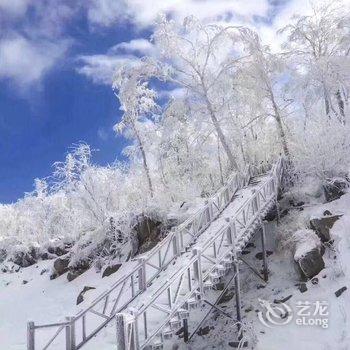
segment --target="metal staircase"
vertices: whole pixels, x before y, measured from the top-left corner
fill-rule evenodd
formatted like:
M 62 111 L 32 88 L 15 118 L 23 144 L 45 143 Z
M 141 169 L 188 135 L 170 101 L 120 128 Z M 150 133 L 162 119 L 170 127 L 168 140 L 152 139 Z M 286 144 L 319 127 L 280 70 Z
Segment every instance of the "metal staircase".
M 113 320 L 117 320 L 117 348 L 121 350 L 132 349 L 161 349 L 166 341 L 170 339 L 179 328 L 186 324 L 192 311 L 221 280 L 225 275 L 232 272 L 235 283 L 238 329 L 240 325 L 239 269 L 237 256 L 256 230 L 263 225 L 262 220 L 277 200 L 277 193 L 281 183 L 285 167 L 285 161 L 281 157 L 266 175 L 262 170 L 247 167 L 243 173 L 231 176 L 226 184 L 196 213 L 170 233 L 155 247 L 149 252 L 139 257 L 130 264 L 130 271 L 113 284 L 110 289 L 101 295 L 86 309 L 75 316 L 54 324 L 38 325 L 28 321 L 28 335 L 27 350 L 60 348 L 55 343 L 64 344 L 66 350 L 80 349 Z M 242 193 L 241 198 L 233 199 L 238 190 Z M 50 329 L 52 333 L 45 333 L 43 329 Z

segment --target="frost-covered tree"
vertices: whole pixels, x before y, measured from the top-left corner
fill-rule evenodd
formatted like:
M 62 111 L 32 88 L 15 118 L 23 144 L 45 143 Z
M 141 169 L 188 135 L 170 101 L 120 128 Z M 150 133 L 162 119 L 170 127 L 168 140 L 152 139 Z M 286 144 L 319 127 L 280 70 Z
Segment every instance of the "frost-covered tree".
M 275 120 L 279 139 L 285 156 L 289 157 L 290 155 L 283 118 L 283 112 L 289 103 L 283 99 L 283 88 L 282 84 L 284 71 L 282 59 L 271 52 L 268 46 L 262 44 L 258 34 L 247 28 L 240 28 L 240 32 L 245 48 L 249 54 L 242 64 L 241 76 L 240 83 L 243 88 L 248 88 L 253 94 L 255 99 L 260 99 L 261 106 L 263 111 L 262 115 L 257 117 L 271 116 Z
M 339 0 L 328 1 L 312 2 L 312 15 L 295 15 L 291 23 L 284 27 L 280 32 L 287 34 L 287 39 L 284 45 L 285 53 L 289 55 L 292 59 L 291 61 L 299 78 L 298 82 L 300 86 L 312 91 L 314 99 L 322 99 L 324 102 L 325 114 L 329 117 L 336 116 L 341 123 L 345 123 L 346 111 L 348 104 L 349 91 L 350 41 L 350 12 L 349 5 L 343 1 Z
M 152 61 L 145 59 L 140 61 L 135 65 L 126 65 L 120 68 L 116 73 L 114 78 L 113 87 L 116 95 L 119 100 L 123 115 L 121 121 L 114 127 L 117 132 L 124 133 L 128 138 L 132 138 L 136 140 L 137 147 L 141 155 L 144 170 L 148 183 L 150 195 L 153 196 L 154 191 L 150 173 L 149 165 L 144 144 L 145 142 L 142 136 L 142 128 L 145 127 L 145 122 L 158 108 L 156 101 L 157 96 L 156 91 L 149 86 L 149 80 L 154 77 L 159 76 L 161 73 L 158 66 Z
M 176 194 L 188 192 L 187 194 L 209 193 L 214 190 L 217 184 L 217 176 L 216 171 L 218 164 L 213 160 L 212 156 L 215 152 L 217 145 L 217 140 L 215 132 L 205 124 L 202 123 L 202 117 L 196 118 L 186 98 L 179 98 L 171 101 L 167 106 L 160 121 L 161 131 L 161 140 L 159 146 L 159 166 L 162 179 L 166 186 L 166 190 L 174 193 L 174 198 L 178 197 Z
M 201 105 L 206 109 L 206 114 L 214 127 L 223 148 L 232 168 L 238 169 L 238 162 L 228 141 L 228 135 L 224 135 L 225 126 L 220 117 L 226 100 L 230 97 L 229 93 L 232 89 L 232 77 L 237 67 L 237 61 L 241 58 L 235 49 L 237 38 L 232 27 L 223 27 L 211 24 L 207 25 L 192 17 L 187 17 L 182 25 L 162 17 L 157 25 L 153 38 L 156 45 L 162 56 L 162 61 L 169 65 L 169 80 L 186 90 L 198 109 Z

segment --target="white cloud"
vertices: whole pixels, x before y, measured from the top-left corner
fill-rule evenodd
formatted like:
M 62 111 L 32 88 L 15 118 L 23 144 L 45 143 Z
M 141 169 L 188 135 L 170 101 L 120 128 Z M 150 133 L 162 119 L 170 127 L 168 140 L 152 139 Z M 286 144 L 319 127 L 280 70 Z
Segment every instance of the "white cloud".
M 289 23 L 292 16 L 296 14 L 303 15 L 311 15 L 311 2 L 307 0 L 291 0 L 286 2 L 281 6 L 277 15 L 274 19 L 271 25 L 266 25 L 258 26 L 256 29 L 259 33 L 263 42 L 271 47 L 272 50 L 276 52 L 280 51 L 282 44 L 286 39 L 284 34 L 277 34 L 278 30 L 283 28 Z
M 267 0 L 168 0 L 154 0 L 150 1 L 138 0 L 89 0 L 88 16 L 91 23 L 103 26 L 110 26 L 122 23 L 133 23 L 137 28 L 141 29 L 153 26 L 157 18 L 160 13 L 166 13 L 176 20 L 181 22 L 187 15 L 193 15 L 202 20 L 213 22 L 228 23 L 238 25 L 245 25 L 257 30 L 260 34 L 264 43 L 270 45 L 276 52 L 280 47 L 283 37 L 277 35 L 276 31 L 287 23 L 290 17 L 295 13 L 308 14 L 310 11 L 310 2 L 307 0 L 285 0 L 277 2 L 273 5 L 271 1 Z M 121 43 L 112 48 L 109 52 L 124 50 L 130 53 L 136 53 L 146 55 L 154 55 L 154 50 L 151 43 L 143 39 L 136 39 L 126 43 Z M 256 17 L 268 19 L 272 12 L 278 12 L 272 22 L 256 21 Z
M 115 25 L 117 19 L 122 19 L 125 15 L 126 6 L 125 5 L 124 0 L 91 0 L 87 2 L 87 12 L 88 18 L 91 23 L 100 25 L 105 26 L 109 26 L 113 24 Z
M 150 1 L 140 0 L 91 0 L 88 12 L 88 16 L 91 23 L 106 26 L 120 22 L 126 19 L 133 23 L 139 27 L 147 27 L 153 25 L 159 13 L 165 13 L 169 14 L 175 19 L 180 20 L 189 15 L 193 15 L 203 20 L 216 18 L 217 19 L 223 19 L 235 16 L 243 18 L 247 21 L 252 21 L 254 16 L 266 16 L 269 7 L 268 0 L 247 0 L 243 2 L 242 0 L 205 0 L 201 1 L 195 0 L 154 0 Z
M 118 44 L 111 48 L 110 52 L 117 52 L 124 51 L 128 53 L 137 53 L 143 55 L 150 55 L 154 54 L 155 49 L 153 44 L 148 40 L 141 38 L 137 39 L 134 39 L 128 42 L 123 42 Z
M 79 0 L 73 3 L 69 0 L 47 0 L 43 1 L 33 0 L 0 0 L 0 80 L 5 79 L 12 80 L 16 85 L 16 87 L 27 88 L 32 84 L 38 84 L 46 73 L 56 65 L 65 55 L 69 46 L 72 44 L 73 40 L 67 36 L 65 32 L 67 24 L 81 8 Z
M 68 46 L 68 41 L 62 41 L 54 44 L 49 42 L 34 43 L 20 35 L 15 34 L 1 41 L 0 42 L 0 78 L 13 79 L 18 86 L 24 87 L 28 85 L 39 81 L 46 72 L 53 67 L 55 63 L 65 52 Z
M 283 36 L 276 35 L 277 30 L 286 25 L 293 14 L 298 13 L 307 14 L 310 10 L 310 4 L 308 0 L 288 0 L 276 3 L 273 7 L 268 0 L 205 0 L 201 1 L 195 0 L 152 0 L 151 3 L 143 0 L 90 0 L 89 18 L 92 23 L 104 26 L 110 26 L 119 22 L 132 23 L 141 29 L 153 25 L 159 13 L 166 13 L 176 20 L 181 22 L 187 15 L 193 15 L 202 20 L 224 24 L 245 25 L 259 32 L 264 43 L 270 45 L 273 51 L 278 51 L 283 40 Z M 114 69 L 118 66 L 134 60 L 143 55 L 157 57 L 156 49 L 151 42 L 143 38 L 139 38 L 126 42 L 122 42 L 109 49 L 105 55 L 84 56 L 81 61 L 83 65 L 78 71 L 98 83 L 111 84 Z M 271 22 L 267 19 L 273 11 L 278 12 Z M 266 19 L 266 21 L 257 21 L 255 16 Z
M 103 141 L 107 141 L 109 137 L 108 132 L 104 127 L 99 127 L 97 131 L 97 136 Z
M 9 16 L 18 17 L 23 16 L 26 12 L 31 0 L 1 0 L 0 3 L 0 13 L 2 12 L 4 15 Z
M 174 88 L 176 89 L 168 90 L 164 90 L 160 91 L 159 96 L 161 98 L 168 98 L 166 99 L 173 98 L 184 98 L 186 95 L 187 90 L 183 88 Z
M 128 42 L 122 42 L 110 48 L 106 54 L 101 54 L 80 56 L 78 59 L 80 66 L 77 70 L 79 73 L 84 75 L 90 79 L 95 83 L 100 84 L 105 84 L 110 85 L 112 82 L 115 70 L 119 67 L 126 64 L 132 64 L 137 61 L 139 57 L 146 56 L 155 56 L 157 55 L 155 47 L 150 41 L 143 38 L 135 39 Z
M 136 58 L 135 56 L 131 56 L 125 55 L 126 56 L 110 55 L 100 55 L 80 56 L 78 60 L 82 65 L 77 69 L 78 73 L 82 74 L 91 79 L 94 83 L 101 84 L 111 85 L 113 78 L 114 71 L 119 67 L 123 65 L 134 61 Z
M 201 20 L 226 22 L 257 27 L 265 42 L 278 48 L 280 40 L 276 36 L 275 32 L 296 9 L 304 11 L 307 6 L 308 0 L 288 0 L 279 8 L 280 12 L 271 25 L 257 24 L 254 16 L 266 17 L 271 9 L 268 0 L 153 0 L 149 1 L 141 0 L 74 0 L 48 0 L 44 1 L 32 0 L 0 0 L 0 29 L 2 33 L 0 40 L 0 57 L 1 61 L 0 72 L 0 78 L 14 79 L 18 85 L 27 85 L 39 81 L 64 55 L 69 44 L 66 38 L 66 24 L 84 9 L 90 24 L 110 27 L 120 24 L 129 25 L 134 24 L 137 29 L 142 29 L 153 25 L 159 13 L 165 13 L 179 21 L 188 15 L 194 15 Z M 153 44 L 143 38 L 117 44 L 106 53 L 80 57 L 78 72 L 85 75 L 97 83 L 111 84 L 114 69 L 143 55 L 157 56 Z M 25 15 L 30 7 L 35 23 Z

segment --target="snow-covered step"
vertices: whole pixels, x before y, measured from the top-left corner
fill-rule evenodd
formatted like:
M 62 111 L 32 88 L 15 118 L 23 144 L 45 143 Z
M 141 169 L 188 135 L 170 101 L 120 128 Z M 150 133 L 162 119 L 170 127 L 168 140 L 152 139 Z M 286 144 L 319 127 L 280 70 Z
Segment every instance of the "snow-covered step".
M 170 324 L 170 328 L 174 331 L 179 330 L 177 329 L 181 328 L 182 324 L 181 319 L 179 317 L 175 317 L 171 319 L 169 323 Z
M 160 339 L 156 339 L 151 345 L 151 347 L 150 345 L 151 350 L 163 350 L 164 346 L 163 347 L 163 343 Z
M 218 266 L 217 264 L 216 270 L 218 275 L 221 277 L 225 275 L 227 270 L 225 266 L 223 264 L 219 264 Z
M 186 319 L 189 317 L 189 311 L 186 309 L 181 308 L 181 309 L 178 310 L 177 314 L 178 316 L 181 320 Z
M 168 327 L 164 327 L 162 331 L 162 334 L 165 340 L 168 340 L 172 338 L 173 336 L 173 331 L 169 325 Z

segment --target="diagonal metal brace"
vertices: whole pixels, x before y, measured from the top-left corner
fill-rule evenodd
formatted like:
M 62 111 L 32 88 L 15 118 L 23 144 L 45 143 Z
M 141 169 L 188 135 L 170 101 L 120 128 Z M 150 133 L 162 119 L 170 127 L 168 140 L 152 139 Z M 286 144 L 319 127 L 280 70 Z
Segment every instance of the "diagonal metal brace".
M 238 257 L 238 259 L 242 261 L 245 264 L 261 279 L 266 283 L 265 278 L 253 267 L 246 261 L 241 257 Z
M 216 300 L 214 304 L 208 304 L 212 307 L 210 309 L 205 316 L 198 325 L 194 331 L 193 331 L 188 340 L 191 340 L 194 335 L 195 337 L 195 335 L 204 322 L 210 314 L 214 305 L 217 303 L 226 292 L 228 289 L 231 283 L 234 279 L 236 275 L 236 272 L 229 280 L 227 283 L 226 287 L 223 289 L 219 296 Z M 206 302 L 206 300 L 204 299 L 202 300 Z M 231 316 L 228 317 L 232 318 Z
M 202 299 L 202 301 L 206 303 L 227 317 L 235 321 L 236 322 L 237 322 L 239 321 L 235 319 L 230 315 L 220 308 L 214 304 L 205 299 Z

